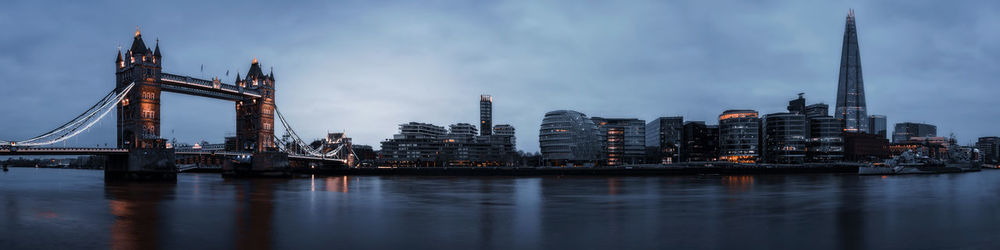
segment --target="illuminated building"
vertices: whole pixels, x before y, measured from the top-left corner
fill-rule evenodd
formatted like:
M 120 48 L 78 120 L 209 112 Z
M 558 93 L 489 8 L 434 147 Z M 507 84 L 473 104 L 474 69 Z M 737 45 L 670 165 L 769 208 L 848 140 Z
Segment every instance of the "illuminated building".
M 707 125 L 702 121 L 692 121 L 684 123 L 682 132 L 680 148 L 680 162 L 697 162 L 714 161 L 718 160 L 719 140 L 719 127 L 716 125 Z
M 488 95 L 480 95 L 480 129 L 481 135 L 491 135 L 493 126 L 492 125 L 492 105 L 493 101 L 492 96 Z
M 909 140 L 914 137 L 932 137 L 936 136 L 936 126 L 928 124 L 907 122 L 895 124 L 892 140 L 893 143 L 903 143 Z
M 885 138 L 887 135 L 887 123 L 886 116 L 882 115 L 870 115 L 869 118 L 869 127 L 872 134 L 876 134 L 881 136 Z
M 568 110 L 558 110 L 545 113 L 539 132 L 539 143 L 543 161 L 547 164 L 558 166 L 564 165 L 569 166 L 581 165 L 592 166 L 598 161 L 601 148 L 597 128 L 593 121 L 584 114 L 579 112 Z
M 602 157 L 606 165 L 611 166 L 634 164 L 641 164 L 645 155 L 645 148 L 646 142 L 645 121 L 633 118 L 611 118 L 593 117 L 592 119 L 596 126 L 599 132 L 599 139 L 602 143 Z
M 681 136 L 683 129 L 683 117 L 660 117 L 646 124 L 645 133 L 645 139 L 647 150 L 651 160 L 646 163 L 654 163 L 667 164 L 674 163 L 679 161 L 679 152 L 681 140 Z
M 880 161 L 889 157 L 889 144 L 888 140 L 877 135 L 865 133 L 858 133 L 844 132 L 844 158 L 846 161 L 861 162 L 875 162 Z
M 846 25 L 844 34 L 842 51 L 838 84 L 838 90 L 835 117 L 841 120 L 844 124 L 844 131 L 865 133 L 869 132 L 869 125 L 866 107 L 866 103 L 859 47 L 854 13 L 851 9 L 846 20 Z
M 1000 137 L 992 136 L 988 137 L 979 137 L 976 146 L 982 154 L 983 162 L 989 164 L 997 164 L 1000 160 Z
M 816 116 L 809 118 L 808 123 L 809 127 L 809 139 L 807 143 L 807 161 L 812 162 L 835 162 L 843 160 L 844 144 L 842 132 L 842 123 L 837 119 L 828 115 L 823 116 Z
M 758 161 L 760 156 L 760 120 L 758 117 L 758 112 L 753 110 L 728 110 L 719 115 L 719 139 L 720 155 L 719 160 L 724 161 L 742 163 L 754 163 Z
M 806 155 L 806 122 L 804 114 L 794 113 L 774 113 L 764 116 L 764 155 L 763 159 L 768 162 L 777 163 L 803 163 Z M 801 106 L 804 110 L 804 99 L 799 99 L 803 101 Z

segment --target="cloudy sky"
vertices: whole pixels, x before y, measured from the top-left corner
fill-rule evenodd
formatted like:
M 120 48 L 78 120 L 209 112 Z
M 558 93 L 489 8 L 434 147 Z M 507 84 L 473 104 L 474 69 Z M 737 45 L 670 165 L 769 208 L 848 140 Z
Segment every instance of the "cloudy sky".
M 687 120 L 715 120 L 724 109 L 756 109 L 763 113 L 780 112 L 797 93 L 805 91 L 808 102 L 834 103 L 845 15 L 850 7 L 856 9 L 869 114 L 887 114 L 890 124 L 907 121 L 935 123 L 940 134 L 955 133 L 964 144 L 980 136 L 1000 135 L 998 68 L 1000 64 L 1000 1 L 534 1 L 327 1 L 287 3 L 283 1 L 121 1 L 6 1 L 0 14 L 0 140 L 23 139 L 48 131 L 82 112 L 114 87 L 114 57 L 118 46 L 129 47 L 137 24 L 150 47 L 159 37 L 165 72 L 205 77 L 220 76 L 231 82 L 237 71 L 244 75 L 252 57 L 258 57 L 265 68 L 273 67 L 277 80 L 277 104 L 302 137 L 319 138 L 329 131 L 346 131 L 357 143 L 374 145 L 397 132 L 397 124 L 414 121 L 443 125 L 478 122 L 478 95 L 493 94 L 495 124 L 509 123 L 516 127 L 520 150 L 538 151 L 537 131 L 545 111 L 570 108 L 591 116 L 652 118 L 681 115 Z M 219 141 L 236 129 L 233 103 L 168 93 L 162 96 L 162 136 L 184 142 Z M 109 119 L 65 145 L 113 144 L 115 123 Z

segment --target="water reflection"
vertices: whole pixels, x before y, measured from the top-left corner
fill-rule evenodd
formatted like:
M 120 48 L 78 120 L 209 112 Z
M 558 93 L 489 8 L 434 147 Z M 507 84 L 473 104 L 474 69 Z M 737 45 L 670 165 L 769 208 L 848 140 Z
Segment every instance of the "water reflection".
M 326 248 L 359 249 L 660 249 L 728 249 L 735 248 L 804 249 L 956 248 L 993 249 L 996 243 L 989 237 L 1000 233 L 995 212 L 1000 205 L 1000 171 L 934 176 L 773 175 L 741 176 L 622 177 L 540 177 L 518 178 L 476 177 L 390 177 L 356 176 L 306 177 L 295 179 L 223 179 L 215 175 L 180 175 L 176 183 L 101 183 L 101 172 L 94 171 L 17 169 L 18 178 L 0 178 L 0 238 L 0 249 L 56 249 L 75 248 L 98 249 L 319 249 Z
M 725 186 L 730 193 L 740 193 L 748 191 L 753 187 L 754 183 L 754 176 L 745 175 L 743 176 L 722 176 L 721 181 L 722 185 Z
M 274 198 L 275 186 L 279 184 L 283 184 L 285 180 L 267 179 L 256 179 L 254 180 L 243 180 L 238 182 L 236 190 L 235 199 L 238 205 L 235 209 L 236 225 L 236 236 L 234 240 L 236 244 L 236 249 L 271 249 L 273 244 L 272 237 L 273 224 L 275 209 Z
M 175 184 L 171 182 L 163 183 L 149 183 L 125 182 L 121 183 L 105 183 L 105 194 L 108 200 L 110 212 L 114 217 L 110 229 L 110 249 L 160 249 L 161 239 L 160 221 L 161 217 L 160 206 L 161 202 L 173 196 Z

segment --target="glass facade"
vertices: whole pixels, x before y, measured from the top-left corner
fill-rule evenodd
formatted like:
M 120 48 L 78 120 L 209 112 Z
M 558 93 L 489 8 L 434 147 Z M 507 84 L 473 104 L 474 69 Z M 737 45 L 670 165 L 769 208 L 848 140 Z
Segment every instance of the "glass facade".
M 610 166 L 614 166 L 630 164 L 641 164 L 645 155 L 646 136 L 645 127 L 645 121 L 632 118 L 610 118 L 594 117 L 592 119 L 597 127 L 599 132 L 599 139 L 602 145 L 602 157 L 606 165 Z
M 681 136 L 683 129 L 683 117 L 660 117 L 646 124 L 645 135 L 646 145 L 648 149 L 647 151 L 650 155 L 650 161 L 646 163 L 654 163 L 669 164 L 679 161 L 679 151 L 681 140 Z
M 593 165 L 599 158 L 601 144 L 598 138 L 598 131 L 594 122 L 582 113 L 569 110 L 559 110 L 546 113 L 542 121 L 539 133 L 539 143 L 543 161 L 550 165 Z
M 773 113 L 765 116 L 764 121 L 764 152 L 765 150 L 764 160 L 768 162 L 777 163 L 804 163 L 806 152 L 806 120 L 804 115 L 796 113 Z
M 853 9 L 848 15 L 844 34 L 841 61 L 838 84 L 838 91 L 835 116 L 844 123 L 844 131 L 849 132 L 854 132 L 865 133 L 869 132 L 869 125 L 866 107 L 865 95 L 857 33 Z
M 719 116 L 719 139 L 720 155 L 719 160 L 724 161 L 740 163 L 754 163 L 758 161 L 760 156 L 760 120 L 758 117 L 758 112 L 753 110 L 727 110 Z

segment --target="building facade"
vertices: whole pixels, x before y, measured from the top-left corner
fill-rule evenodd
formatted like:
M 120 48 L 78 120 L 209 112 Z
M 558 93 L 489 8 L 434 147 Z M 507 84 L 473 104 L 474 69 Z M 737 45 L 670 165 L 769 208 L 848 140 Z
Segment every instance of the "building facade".
M 724 161 L 740 163 L 754 163 L 758 161 L 760 156 L 760 120 L 758 116 L 758 112 L 753 110 L 728 110 L 719 115 L 719 125 L 720 153 L 719 160 Z
M 602 153 L 601 157 L 605 165 L 614 166 L 643 163 L 646 151 L 646 140 L 645 121 L 633 118 L 613 118 L 593 117 L 592 119 L 598 130 L 599 136 L 602 146 Z
M 684 124 L 683 128 L 680 151 L 680 162 L 700 162 L 717 161 L 719 158 L 719 126 L 715 125 L 707 125 L 702 121 L 691 121 Z
M 545 113 L 539 132 L 539 144 L 543 162 L 551 166 L 592 166 L 598 162 L 601 149 L 601 143 L 598 138 L 598 131 L 594 122 L 582 113 L 569 110 L 558 110 Z
M 837 119 L 828 115 L 809 117 L 809 140 L 807 144 L 807 161 L 812 162 L 837 162 L 843 160 L 844 147 L 842 123 Z
M 515 129 L 512 125 L 506 124 L 501 124 L 494 126 L 493 131 L 494 129 L 494 135 L 503 136 L 507 136 L 510 140 L 510 144 L 516 147 L 516 136 Z
M 844 132 L 869 133 L 869 126 L 866 103 L 859 47 L 854 13 L 852 9 L 847 16 L 843 41 L 842 51 L 838 84 L 838 91 L 835 117 L 841 120 L 844 124 Z
M 903 143 L 909 140 L 914 137 L 933 137 L 937 136 L 937 130 L 935 125 L 933 125 L 920 123 L 906 122 L 895 124 L 892 140 L 893 143 Z
M 650 159 L 647 163 L 671 164 L 679 161 L 679 155 L 681 140 L 681 135 L 684 128 L 683 117 L 660 117 L 651 121 L 646 124 L 645 133 L 645 138 L 647 150 Z
M 493 100 L 492 96 L 488 95 L 480 95 L 480 127 L 481 135 L 491 135 L 493 126 L 492 124 L 493 120 L 492 119 L 493 117 L 492 112 Z
M 858 133 L 844 132 L 844 158 L 846 161 L 859 162 L 877 162 L 889 158 L 889 141 L 886 139 L 873 134 L 863 133 Z
M 783 163 L 787 164 L 798 163 L 804 163 L 806 155 L 806 122 L 805 115 L 797 113 L 773 113 L 764 116 L 764 161 L 774 163 Z M 801 108 L 804 109 L 804 101 Z
M 884 137 L 882 138 L 887 138 L 887 120 L 886 116 L 882 115 L 870 115 L 869 118 L 869 126 L 871 133 Z
M 982 137 L 978 138 L 976 145 L 980 152 L 983 163 L 990 164 L 995 164 L 1000 163 L 1000 137 L 992 136 L 988 137 Z

